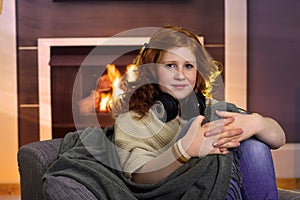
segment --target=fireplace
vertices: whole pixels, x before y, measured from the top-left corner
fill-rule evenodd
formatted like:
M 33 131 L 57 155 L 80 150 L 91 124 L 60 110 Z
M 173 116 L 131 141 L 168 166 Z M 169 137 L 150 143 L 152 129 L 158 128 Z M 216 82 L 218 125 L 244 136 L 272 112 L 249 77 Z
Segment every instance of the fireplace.
M 105 127 L 113 124 L 111 113 L 105 111 L 97 112 L 93 109 L 87 110 L 87 103 L 91 103 L 92 94 L 97 86 L 97 82 L 100 77 L 105 74 L 107 65 L 114 64 L 122 75 L 125 73 L 127 65 L 131 64 L 139 49 L 150 38 L 146 37 L 124 37 L 120 38 L 58 38 L 48 39 L 46 38 L 38 40 L 39 78 L 40 134 L 40 140 L 62 137 L 68 132 L 78 129 L 82 129 L 89 126 L 96 126 Z
M 112 101 L 116 91 L 122 91 L 117 86 L 123 75 L 134 66 L 132 62 L 141 46 L 112 46 L 103 45 L 99 46 L 84 46 L 62 47 L 51 47 L 50 71 L 51 87 L 51 104 L 52 126 L 52 138 L 64 137 L 65 133 L 79 129 L 83 129 L 89 126 L 95 127 L 97 126 L 104 127 L 112 125 L 113 123 L 109 106 Z

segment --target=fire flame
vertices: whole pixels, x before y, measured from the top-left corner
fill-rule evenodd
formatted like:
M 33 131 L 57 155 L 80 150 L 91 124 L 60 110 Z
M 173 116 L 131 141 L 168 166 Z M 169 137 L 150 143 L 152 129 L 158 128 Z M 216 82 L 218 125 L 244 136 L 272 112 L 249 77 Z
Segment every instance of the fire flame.
M 106 64 L 107 74 L 100 77 L 98 81 L 97 88 L 98 96 L 101 98 L 95 98 L 96 112 L 109 112 L 110 108 L 114 105 L 114 103 L 124 92 L 121 88 L 121 84 L 122 77 L 120 72 L 114 64 L 108 64 L 107 66 Z M 130 82 L 136 80 L 136 73 L 134 72 L 137 68 L 137 66 L 133 64 L 131 64 L 126 67 L 127 82 L 128 81 Z
M 112 84 L 116 78 L 120 78 L 121 77 L 121 73 L 120 72 L 116 67 L 114 64 L 108 64 L 107 66 L 106 64 L 107 74 L 109 79 Z
M 106 94 L 107 93 L 101 93 L 101 98 L 99 110 L 101 112 L 106 112 L 108 110 L 107 107 L 109 102 L 111 98 L 111 94 L 110 93 Z
M 136 69 L 137 71 L 137 65 L 133 64 L 131 64 L 127 66 L 127 71 L 126 69 L 127 77 L 127 81 L 131 82 L 132 81 L 136 80 L 137 77 L 135 76 L 137 76 L 135 72 Z

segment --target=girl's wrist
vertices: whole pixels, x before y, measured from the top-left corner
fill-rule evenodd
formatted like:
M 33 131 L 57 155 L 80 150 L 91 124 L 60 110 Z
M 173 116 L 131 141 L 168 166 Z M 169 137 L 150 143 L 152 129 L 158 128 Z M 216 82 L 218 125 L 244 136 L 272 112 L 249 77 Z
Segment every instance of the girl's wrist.
M 183 146 L 182 144 L 182 140 L 180 140 L 182 139 L 178 140 L 177 145 L 178 143 L 178 147 L 180 152 L 185 158 L 190 159 L 191 157 L 187 152 Z
M 253 116 L 257 119 L 253 121 L 255 121 L 255 125 L 258 130 L 256 130 L 256 134 L 257 132 L 258 134 L 263 132 L 265 124 L 264 125 L 265 121 L 265 118 L 261 115 L 257 113 L 253 113 Z
M 172 149 L 173 151 L 173 153 L 175 157 L 179 162 L 183 164 L 187 162 L 191 159 L 191 157 L 185 150 L 182 145 L 181 139 L 179 140 L 174 144 Z
M 187 139 L 185 135 L 184 137 L 180 139 L 180 144 L 183 149 L 188 156 L 193 157 L 193 156 L 190 151 L 190 148 L 189 148 L 191 144 L 189 140 L 188 141 L 188 137 Z

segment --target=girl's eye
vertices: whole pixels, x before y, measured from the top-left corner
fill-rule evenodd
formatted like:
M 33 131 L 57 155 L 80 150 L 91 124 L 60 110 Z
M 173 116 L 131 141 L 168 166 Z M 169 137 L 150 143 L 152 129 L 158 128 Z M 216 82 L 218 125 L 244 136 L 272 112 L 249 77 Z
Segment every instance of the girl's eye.
M 194 68 L 195 67 L 191 64 L 187 64 L 186 63 L 185 68 L 190 69 Z
M 169 68 L 175 68 L 177 66 L 174 64 L 166 64 L 166 67 Z
M 165 67 L 168 68 L 175 68 L 178 66 L 176 64 L 170 63 L 171 64 L 166 64 Z M 185 63 L 184 68 L 188 69 L 192 69 L 195 67 L 191 64 L 186 64 Z

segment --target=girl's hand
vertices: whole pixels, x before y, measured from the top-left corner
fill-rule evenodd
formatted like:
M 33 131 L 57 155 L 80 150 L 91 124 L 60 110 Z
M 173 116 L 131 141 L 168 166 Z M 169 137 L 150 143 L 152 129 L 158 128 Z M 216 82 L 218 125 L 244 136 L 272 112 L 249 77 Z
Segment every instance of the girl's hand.
M 204 118 L 203 116 L 199 116 L 194 120 L 186 134 L 182 139 L 182 143 L 183 147 L 186 151 L 191 157 L 197 157 L 204 156 L 208 154 L 225 154 L 229 152 L 227 149 L 239 146 L 239 142 L 235 138 L 242 133 L 242 130 L 231 125 L 234 119 L 230 117 L 223 119 L 214 121 L 201 126 L 201 122 L 202 122 Z
M 220 152 L 224 153 L 225 151 L 229 153 L 228 149 L 233 148 L 240 146 L 240 143 L 239 138 L 241 137 L 243 130 L 232 125 L 232 122 L 235 120 L 232 118 L 230 118 L 234 120 L 230 123 L 225 125 L 223 125 L 222 130 L 220 130 L 217 132 L 210 130 L 204 134 L 206 138 L 207 137 L 211 137 L 213 136 L 215 137 L 217 141 L 213 143 L 213 147 L 218 148 Z M 209 123 L 208 124 L 203 126 L 203 127 L 207 126 L 211 126 Z M 217 151 L 212 151 L 212 153 L 215 153 L 219 151 Z M 221 122 L 223 120 L 217 120 Z
M 270 148 L 275 149 L 279 148 L 280 147 L 285 144 L 286 141 L 284 132 L 280 125 L 274 119 L 266 117 L 264 117 L 256 113 L 250 114 L 244 114 L 236 113 L 221 111 L 216 111 L 216 114 L 221 117 L 226 118 L 233 118 L 234 120 L 231 125 L 235 127 L 241 128 L 243 132 L 243 134 L 239 135 L 236 139 L 240 142 L 249 138 L 255 135 L 257 138 L 264 142 L 268 144 Z
M 216 111 L 216 114 L 221 117 L 226 118 L 233 118 L 234 120 L 231 125 L 231 126 L 236 127 L 242 129 L 243 132 L 244 133 L 235 138 L 240 142 L 251 137 L 257 133 L 261 132 L 263 129 L 263 120 L 264 120 L 262 116 L 256 113 L 250 114 L 245 114 L 237 113 L 222 111 Z

